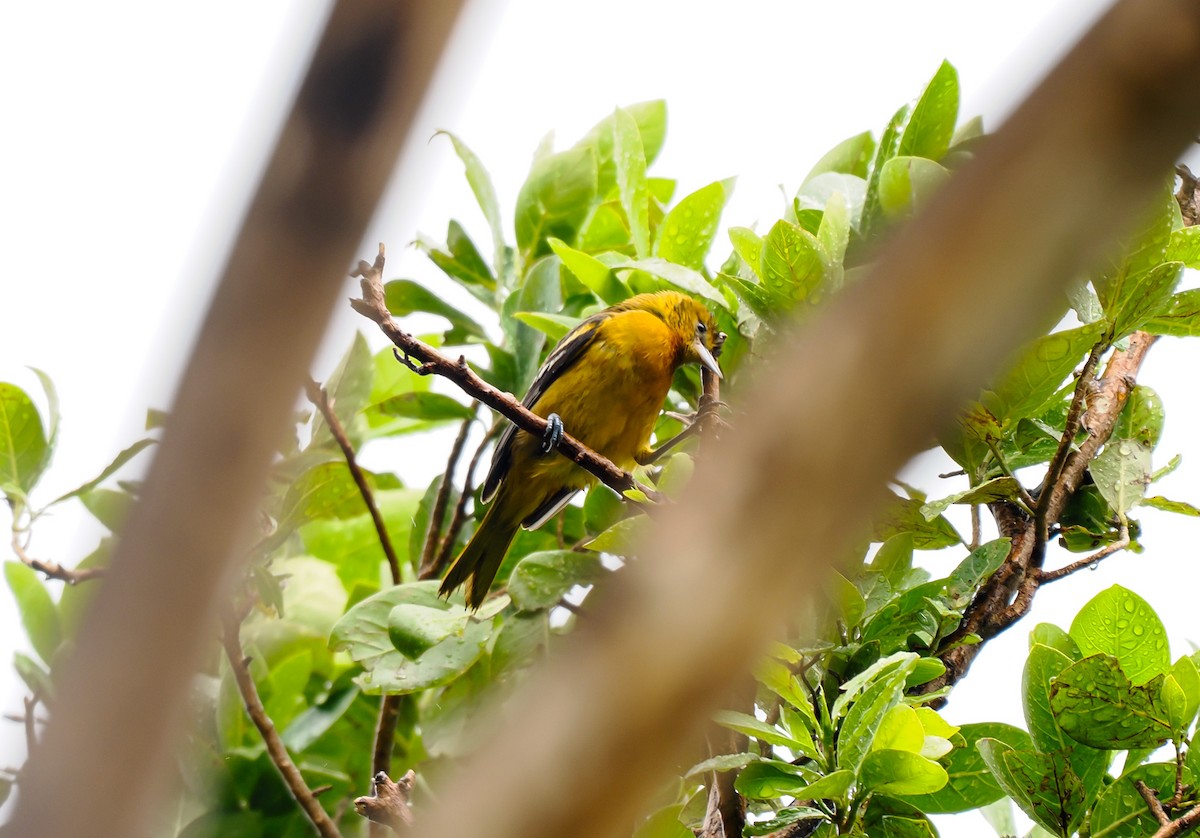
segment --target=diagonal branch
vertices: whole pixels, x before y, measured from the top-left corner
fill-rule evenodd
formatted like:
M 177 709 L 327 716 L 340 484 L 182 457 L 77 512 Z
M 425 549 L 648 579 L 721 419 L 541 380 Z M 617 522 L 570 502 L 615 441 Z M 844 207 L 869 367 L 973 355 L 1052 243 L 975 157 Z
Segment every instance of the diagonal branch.
M 224 615 L 221 639 L 246 710 L 261 735 L 271 759 L 288 789 L 322 838 L 341 838 L 340 831 L 307 786 L 299 770 L 288 753 L 273 723 L 265 711 L 248 668 L 249 659 L 244 656 L 239 637 L 240 629 L 240 616 L 230 610 Z
M 466 520 L 466 504 L 474 492 L 474 475 L 483 454 L 503 427 L 503 423 L 498 422 L 488 432 L 477 448 L 468 465 L 462 490 L 450 521 L 442 538 L 438 552 L 433 562 L 419 578 L 437 578 L 452 558 L 454 546 Z
M 358 464 L 354 450 L 330 402 L 327 391 L 310 378 L 306 382 L 306 394 L 311 403 L 319 409 L 343 453 L 348 468 L 369 512 L 390 568 L 393 584 L 399 584 L 401 577 L 399 561 L 381 513 L 374 499 L 373 494 L 362 470 Z
M 426 537 L 418 573 L 418 578 L 425 579 L 437 575 L 431 570 L 437 563 L 442 524 L 453 484 L 453 473 L 461 456 L 474 415 L 463 421 L 450 452 L 434 504 L 430 512 Z M 473 415 L 476 408 L 474 403 L 472 407 Z
M 539 437 L 545 436 L 547 421 L 533 413 L 510 394 L 503 392 L 484 381 L 470 369 L 463 356 L 455 362 L 400 328 L 392 318 L 385 304 L 382 276 L 385 259 L 382 243 L 373 264 L 361 260 L 352 276 L 360 276 L 363 298 L 350 300 L 355 311 L 376 323 L 384 333 L 398 348 L 397 358 L 419 375 L 435 374 L 447 378 L 466 393 L 505 417 L 520 429 Z M 620 494 L 636 487 L 654 501 L 662 500 L 659 493 L 639 484 L 631 474 L 584 445 L 565 432 L 557 445 L 557 451 Z

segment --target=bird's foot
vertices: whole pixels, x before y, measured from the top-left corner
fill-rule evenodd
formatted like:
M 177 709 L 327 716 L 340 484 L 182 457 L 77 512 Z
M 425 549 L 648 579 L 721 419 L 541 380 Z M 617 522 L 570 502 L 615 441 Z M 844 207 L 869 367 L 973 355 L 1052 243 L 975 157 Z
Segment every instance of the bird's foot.
M 554 451 L 564 434 L 564 426 L 560 417 L 555 412 L 546 417 L 547 425 L 545 432 L 544 432 L 539 450 L 541 455 L 547 455 Z

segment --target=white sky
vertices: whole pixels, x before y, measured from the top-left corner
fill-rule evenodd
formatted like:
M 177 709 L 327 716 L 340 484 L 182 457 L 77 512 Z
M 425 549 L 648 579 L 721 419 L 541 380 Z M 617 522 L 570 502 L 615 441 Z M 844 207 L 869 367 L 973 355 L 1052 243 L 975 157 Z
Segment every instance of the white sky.
M 57 459 L 34 498 L 45 501 L 95 475 L 116 452 L 140 436 L 146 406 L 165 408 L 204 305 L 327 5 L 323 2 L 210 0 L 206 4 L 111 0 L 105 3 L 3 4 L 0 10 L 0 111 L 6 115 L 0 151 L 0 379 L 38 390 L 25 364 L 45 369 L 58 383 L 64 417 Z M 589 5 L 535 0 L 473 0 L 360 253 L 370 259 L 379 240 L 389 244 L 389 274 L 427 281 L 457 304 L 478 311 L 471 299 L 405 246 L 421 231 L 440 239 L 450 216 L 459 218 L 481 243 L 487 231 L 448 142 L 430 137 L 443 127 L 459 135 L 488 165 L 503 207 L 511 208 L 537 142 L 551 129 L 565 146 L 618 104 L 665 97 L 669 110 L 668 142 L 652 173 L 680 179 L 677 197 L 716 179 L 737 175 L 737 190 L 723 218 L 729 224 L 769 223 L 783 211 L 779 184 L 792 194 L 810 165 L 835 142 L 867 128 L 878 132 L 897 106 L 916 95 L 944 57 L 958 66 L 963 92 L 962 118 L 982 112 L 992 128 L 1104 5 L 1092 0 L 1018 0 L 1002 3 L 770 0 L 680 3 L 621 0 Z M 1176 653 L 1199 634 L 1191 569 L 1200 523 L 1146 510 L 1146 554 L 1113 558 L 1099 570 L 1043 591 L 1028 622 L 991 645 L 946 711 L 951 721 L 1019 720 L 1019 665 L 1027 631 L 1040 619 L 1067 625 L 1078 607 L 1097 591 L 1118 581 L 1143 593 L 1166 619 Z M 1162 392 L 1169 413 L 1161 460 L 1183 451 L 1186 463 L 1160 487 L 1169 497 L 1200 502 L 1200 441 L 1190 437 L 1200 410 L 1193 392 L 1198 344 L 1171 340 L 1155 347 L 1141 380 Z M 65 509 L 36 528 L 33 554 L 70 562 L 90 552 L 101 532 L 80 509 Z M 8 588 L 0 585 L 0 712 L 16 711 L 23 693 L 7 662 L 24 643 Z M 344 308 L 337 312 L 314 372 L 325 376 L 361 321 Z M 412 446 L 383 466 L 418 484 L 441 467 Z M 0 721 L 0 765 L 19 765 L 25 751 L 19 725 Z M 910 471 L 933 492 L 941 462 L 920 461 Z M 980 834 L 986 827 L 977 819 L 944 825 L 945 836 Z M 729 252 L 722 237 L 714 262 Z

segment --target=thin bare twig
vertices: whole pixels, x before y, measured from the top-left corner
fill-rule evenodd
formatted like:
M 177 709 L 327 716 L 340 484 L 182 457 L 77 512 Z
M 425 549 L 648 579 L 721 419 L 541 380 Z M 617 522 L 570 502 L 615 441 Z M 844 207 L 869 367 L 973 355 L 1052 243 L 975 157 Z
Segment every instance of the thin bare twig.
M 427 532 L 418 575 L 421 579 L 431 578 L 428 572 L 436 562 L 438 547 L 440 543 L 441 529 L 450 493 L 453 486 L 453 474 L 463 451 L 468 433 L 474 420 L 474 413 L 478 403 L 472 402 L 472 416 L 463 420 L 456 438 L 450 452 L 435 501 L 430 513 Z
M 403 330 L 393 320 L 385 305 L 382 278 L 385 259 L 382 243 L 373 264 L 361 260 L 352 275 L 360 277 L 363 297 L 350 300 L 355 312 L 375 322 L 389 339 L 398 347 L 397 358 L 418 375 L 437 374 L 453 382 L 466 393 L 505 417 L 520 429 L 539 437 L 545 434 L 548 422 L 532 412 L 511 395 L 503 392 L 484 381 L 471 370 L 462 356 L 455 362 Z M 565 432 L 557 444 L 557 451 L 622 495 L 628 490 L 637 488 L 653 501 L 662 500 L 657 492 L 638 483 L 631 474 L 584 445 Z
M 356 455 L 344 429 L 334 411 L 327 391 L 310 377 L 306 382 L 306 393 L 309 400 L 321 413 L 330 429 L 331 433 L 341 449 L 348 468 L 370 514 L 388 562 L 394 584 L 399 584 L 401 576 L 398 557 L 393 546 L 380 510 L 374 500 L 373 495 L 365 475 L 357 462 Z
M 1057 483 L 1079 429 L 1087 403 L 1087 396 L 1095 390 L 1095 371 L 1104 352 L 1108 346 L 1105 340 L 1093 346 L 1078 377 L 1071 402 L 1064 425 L 1064 431 L 1054 455 L 1049 464 L 1034 511 L 1039 537 L 1045 540 L 1047 533 L 1047 514 L 1053 493 L 1046 490 Z
M 1118 539 L 1092 554 L 1063 567 L 1050 571 L 1035 568 L 1033 572 L 1040 586 L 1066 577 L 1086 567 L 1094 566 L 1104 559 L 1128 547 L 1130 543 L 1130 537 L 1127 522 L 1121 522 Z
M 262 737 L 271 760 L 291 793 L 322 838 L 340 838 L 340 832 L 306 784 L 299 770 L 288 753 L 273 723 L 265 711 L 248 667 L 249 659 L 244 656 L 239 637 L 241 616 L 231 611 L 224 615 L 221 639 L 246 710 Z
M 467 517 L 466 506 L 474 491 L 474 474 L 485 450 L 503 427 L 503 423 L 496 423 L 483 439 L 470 460 L 464 479 L 464 484 L 454 511 L 441 542 L 436 559 L 429 569 L 429 575 L 420 578 L 436 578 L 448 564 L 452 557 L 455 544 Z
M 25 697 L 23 701 L 25 710 L 24 716 L 23 720 L 28 752 L 32 752 L 36 745 L 37 738 L 36 733 L 36 723 L 35 712 L 39 697 L 38 693 L 34 693 L 33 695 Z
M 60 580 L 72 586 L 88 580 L 99 578 L 106 574 L 107 569 L 102 567 L 78 569 L 68 569 L 53 561 L 34 558 L 28 555 L 20 541 L 18 533 L 14 532 L 12 542 L 12 549 L 19 560 L 26 565 L 49 578 Z

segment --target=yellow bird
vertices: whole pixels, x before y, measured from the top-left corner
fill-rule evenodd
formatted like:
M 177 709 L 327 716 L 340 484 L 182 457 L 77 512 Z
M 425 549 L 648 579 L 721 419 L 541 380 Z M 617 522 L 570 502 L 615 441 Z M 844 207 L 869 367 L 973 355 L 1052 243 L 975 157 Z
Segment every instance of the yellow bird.
M 484 600 L 518 528 L 536 529 L 560 511 L 577 491 L 595 482 L 593 476 L 553 450 L 564 429 L 585 445 L 625 469 L 652 462 L 658 452 L 650 449 L 649 441 L 672 382 L 673 373 L 682 364 L 697 363 L 721 376 L 716 357 L 725 338 L 707 309 L 687 295 L 668 291 L 634 296 L 583 321 L 556 345 L 537 375 L 522 403 L 534 413 L 551 421 L 545 441 L 509 425 L 499 438 L 480 498 L 490 505 L 475 534 L 448 571 L 439 592 L 445 596 L 467 581 L 467 606 L 476 610 Z

